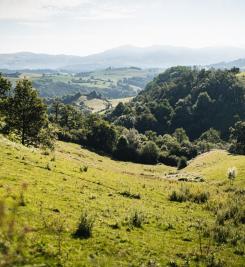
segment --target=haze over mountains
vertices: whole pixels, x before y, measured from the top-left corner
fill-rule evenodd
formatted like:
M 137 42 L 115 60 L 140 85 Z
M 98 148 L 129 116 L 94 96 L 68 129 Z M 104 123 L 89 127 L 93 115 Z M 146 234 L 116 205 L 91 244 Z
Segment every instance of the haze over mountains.
M 241 67 L 245 66 L 243 58 L 245 58 L 245 48 L 231 47 L 216 47 L 194 48 L 167 46 L 135 47 L 134 46 L 123 46 L 104 51 L 100 53 L 82 57 L 81 56 L 61 55 L 37 54 L 38 53 L 23 52 L 8 54 L 0 54 L 0 68 L 13 70 L 24 69 L 41 69 L 64 70 L 77 72 L 80 71 L 88 71 L 96 69 L 101 69 L 109 67 L 122 67 L 135 66 L 143 68 L 164 68 L 176 65 L 210 65 L 216 67 L 234 66 Z

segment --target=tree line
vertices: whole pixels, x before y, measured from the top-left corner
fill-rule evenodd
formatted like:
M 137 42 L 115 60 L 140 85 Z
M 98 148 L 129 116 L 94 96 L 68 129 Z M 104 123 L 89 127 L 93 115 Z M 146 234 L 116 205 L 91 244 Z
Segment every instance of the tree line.
M 238 109 L 239 113 L 236 120 L 229 124 L 230 130 L 230 138 L 224 138 L 225 134 L 216 127 L 204 128 L 198 138 L 193 139 L 193 135 L 189 135 L 184 123 L 174 129 L 169 118 L 173 118 L 176 111 L 173 107 L 172 102 L 165 98 L 161 101 L 159 94 L 155 101 L 147 100 L 155 89 L 150 89 L 153 85 L 149 84 L 146 89 L 129 104 L 119 103 L 117 107 L 109 113 L 105 115 L 92 114 L 84 113 L 75 106 L 65 104 L 59 99 L 53 99 L 47 106 L 27 79 L 19 80 L 14 87 L 7 79 L 0 75 L 0 131 L 10 138 L 27 146 L 40 146 L 54 148 L 54 139 L 76 143 L 100 153 L 106 154 L 116 159 L 149 164 L 154 164 L 158 162 L 182 168 L 186 166 L 188 160 L 213 148 L 229 148 L 234 153 L 245 154 L 245 122 L 237 118 L 244 115 L 243 110 Z M 154 116 L 157 120 L 160 128 L 149 127 L 149 121 L 145 120 L 149 116 Z M 137 127 L 134 120 L 140 121 L 142 127 Z M 156 113 L 145 113 L 146 109 Z M 141 118 L 135 118 L 135 114 L 140 114 Z M 159 77 L 152 82 L 157 84 Z M 239 99 L 236 104 L 241 108 Z M 176 103 L 183 101 L 176 98 Z M 240 95 L 240 90 L 236 89 L 237 94 Z M 131 118 L 133 125 L 129 124 Z M 195 124 L 200 124 L 198 119 Z M 199 93 L 197 100 L 201 98 Z M 224 116 L 226 121 L 226 112 Z M 175 73 L 175 77 L 179 75 Z M 231 91 L 233 87 L 229 87 Z M 158 91 L 161 91 L 159 86 Z
M 134 128 L 143 134 L 150 129 L 158 134 L 172 134 L 178 128 L 183 128 L 191 140 L 198 139 L 202 133 L 211 128 L 213 128 L 219 131 L 223 139 L 228 140 L 229 136 L 229 128 L 237 122 L 245 119 L 245 90 L 244 86 L 239 80 L 236 75 L 239 69 L 235 68 L 228 70 L 217 70 L 211 69 L 207 70 L 181 66 L 177 66 L 168 69 L 159 75 L 151 82 L 146 87 L 131 103 L 124 104 L 120 103 L 113 111 L 107 114 L 107 119 L 115 124 L 130 128 Z

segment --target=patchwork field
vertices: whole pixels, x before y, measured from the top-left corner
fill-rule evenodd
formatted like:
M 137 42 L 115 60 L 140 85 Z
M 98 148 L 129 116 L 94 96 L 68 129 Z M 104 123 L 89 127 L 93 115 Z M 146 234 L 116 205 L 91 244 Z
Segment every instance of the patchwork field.
M 159 69 L 143 69 L 131 67 L 127 68 L 110 68 L 102 70 L 98 70 L 87 72 L 76 73 L 52 72 L 51 73 L 43 71 L 43 74 L 41 71 L 21 72 L 16 73 L 16 75 L 8 75 L 8 79 L 15 84 L 17 80 L 25 78 L 29 79 L 33 82 L 33 86 L 37 89 L 42 97 L 61 97 L 67 95 L 75 94 L 79 92 L 85 94 L 95 90 L 101 93 L 104 97 L 112 99 L 116 98 L 129 97 L 135 96 L 140 90 L 144 89 L 145 85 L 155 77 L 161 70 Z
M 244 266 L 244 227 L 245 157 L 229 155 L 226 151 L 213 151 L 199 156 L 189 163 L 188 167 L 180 171 L 164 165 L 144 165 L 115 161 L 105 156 L 101 156 L 73 144 L 58 142 L 54 153 L 23 147 L 0 136 L 0 193 L 2 198 L 0 215 L 1 245 L 2 252 L 0 262 L 10 264 L 1 266 L 149 266 Z M 93 220 L 92 236 L 88 238 L 77 238 L 73 235 L 77 229 L 80 218 L 84 213 Z M 237 176 L 234 182 L 230 183 L 227 178 L 227 169 L 233 166 L 237 168 Z M 4 220 L 12 223 L 10 228 L 15 237 L 9 238 Z M 4 254 L 4 246 L 12 247 L 8 255 Z M 230 215 L 221 217 L 222 213 Z M 233 214 L 227 212 L 233 209 Z

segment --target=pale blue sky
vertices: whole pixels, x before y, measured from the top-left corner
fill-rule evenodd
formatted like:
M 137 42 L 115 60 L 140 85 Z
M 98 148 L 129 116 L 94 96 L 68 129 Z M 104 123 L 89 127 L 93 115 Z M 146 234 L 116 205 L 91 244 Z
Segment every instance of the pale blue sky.
M 139 46 L 168 45 L 194 47 L 215 46 L 232 46 L 245 47 L 245 0 L 0 0 L 0 53 L 24 51 L 40 52 L 54 54 L 68 54 L 85 55 L 105 50 L 114 47 L 129 44 Z

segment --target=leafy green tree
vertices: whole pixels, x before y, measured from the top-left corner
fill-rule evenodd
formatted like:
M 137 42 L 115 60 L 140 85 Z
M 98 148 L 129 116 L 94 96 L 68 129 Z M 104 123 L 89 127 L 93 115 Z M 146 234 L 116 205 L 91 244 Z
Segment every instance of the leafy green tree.
M 182 156 L 182 157 L 179 158 L 177 165 L 177 169 L 179 170 L 185 168 L 187 165 L 187 159 L 186 158 Z
M 185 142 L 189 142 L 189 138 L 186 133 L 186 131 L 182 128 L 177 128 L 173 134 L 173 135 L 176 139 L 178 143 L 179 142 L 181 144 Z
M 6 115 L 6 126 L 8 130 L 15 133 L 20 139 L 23 145 L 38 145 L 40 142 L 39 135 L 43 128 L 47 127 L 48 122 L 47 119 L 46 107 L 43 102 L 38 96 L 37 91 L 32 88 L 31 82 L 25 79 L 18 81 L 18 82 L 14 90 L 13 96 L 9 99 L 7 112 Z
M 222 141 L 220 137 L 220 132 L 214 129 L 215 128 L 210 128 L 210 129 L 206 131 L 203 133 L 202 134 L 199 139 L 200 140 L 215 144 L 221 143 Z
M 230 131 L 231 132 L 230 139 L 232 140 L 232 144 L 230 150 L 231 152 L 239 154 L 245 155 L 245 121 L 239 121 L 235 124 L 234 128 L 231 128 Z
M 11 89 L 11 82 L 2 76 L 1 72 L 0 75 L 0 99 L 6 98 Z
M 107 153 L 111 153 L 113 151 L 116 141 L 117 133 L 115 129 L 111 124 L 106 121 L 102 120 L 102 119 L 91 116 L 88 122 L 88 131 L 87 138 L 88 146 L 92 147 L 96 149 Z
M 61 104 L 59 106 L 59 114 L 57 117 L 57 119 L 60 125 L 65 128 L 69 130 L 75 129 L 79 129 L 83 124 L 83 118 L 81 112 L 71 105 L 67 105 Z
M 114 156 L 118 159 L 123 160 L 129 160 L 130 158 L 129 151 L 130 153 L 129 144 L 129 143 L 126 136 L 122 135 L 123 136 L 120 136 L 117 142 L 116 147 L 114 152 Z
M 151 130 L 155 130 L 157 121 L 153 114 L 151 113 L 144 113 L 137 117 L 136 125 L 136 129 L 143 133 L 146 131 Z
M 7 79 L 3 77 L 1 73 L 0 74 L 0 115 L 2 112 L 3 114 L 6 107 L 6 104 L 9 92 L 10 92 L 11 88 L 11 82 L 7 80 Z
M 156 144 L 152 141 L 147 141 L 142 147 L 140 153 L 141 159 L 143 162 L 148 164 L 157 163 L 159 156 L 159 150 Z
M 62 108 L 62 104 L 60 100 L 56 98 L 52 104 L 52 111 L 54 114 L 54 122 L 57 123 L 58 123 L 59 118 L 61 109 Z

